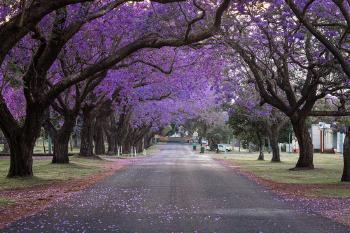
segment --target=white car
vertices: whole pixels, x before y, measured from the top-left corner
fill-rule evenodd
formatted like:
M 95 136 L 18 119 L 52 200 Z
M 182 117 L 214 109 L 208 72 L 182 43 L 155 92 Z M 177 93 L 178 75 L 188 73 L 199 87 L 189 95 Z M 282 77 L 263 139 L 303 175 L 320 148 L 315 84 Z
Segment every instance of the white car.
M 204 145 L 208 145 L 208 141 L 206 140 L 201 140 L 203 146 Z
M 227 144 L 225 144 L 226 147 L 226 151 L 232 151 L 233 149 L 231 145 Z
M 217 147 L 218 147 L 218 151 L 221 152 L 226 152 L 226 148 L 225 144 L 218 144 Z

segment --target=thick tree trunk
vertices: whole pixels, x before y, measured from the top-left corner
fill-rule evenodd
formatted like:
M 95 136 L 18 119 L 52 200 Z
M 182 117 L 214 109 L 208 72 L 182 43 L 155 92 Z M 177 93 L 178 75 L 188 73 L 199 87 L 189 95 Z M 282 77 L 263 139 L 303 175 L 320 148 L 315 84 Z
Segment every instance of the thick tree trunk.
M 90 157 L 94 156 L 93 149 L 94 148 L 93 143 L 93 137 L 94 133 L 93 129 L 94 125 L 94 118 L 95 118 L 90 109 L 83 109 L 83 123 L 81 131 L 81 141 L 80 152 L 80 156 L 89 157 Z
M 108 120 L 108 124 L 106 126 L 105 130 L 108 147 L 107 154 L 112 155 L 116 155 L 118 152 L 118 144 L 120 143 L 118 140 L 118 125 L 119 125 L 114 115 L 111 115 Z
M 54 146 L 52 163 L 61 164 L 65 164 L 69 163 L 68 148 L 69 141 L 70 135 L 60 134 L 62 135 L 58 134 L 53 141 L 54 142 Z
M 280 156 L 280 152 L 278 144 L 278 139 L 279 137 L 277 132 L 269 136 L 270 140 L 270 144 L 272 152 L 272 157 L 271 162 L 281 162 Z
M 133 136 L 133 132 L 132 130 L 128 130 L 128 132 L 125 138 L 125 140 L 123 140 L 123 149 L 124 153 L 132 154 L 133 153 L 133 149 L 132 147 L 134 146 L 133 141 L 134 143 Z
M 313 159 L 313 146 L 311 138 L 306 124 L 305 119 L 292 119 L 291 121 L 295 135 L 298 141 L 299 147 L 299 158 L 294 170 L 303 169 L 312 169 L 314 168 Z
M 76 116 L 68 116 L 70 117 L 65 117 L 65 119 L 64 123 L 60 129 L 58 130 L 53 139 L 54 145 L 53 156 L 52 163 L 64 164 L 69 163 L 69 159 L 68 152 L 70 136 L 73 130 L 75 124 L 75 120 Z
M 33 176 L 32 163 L 33 165 L 33 159 L 32 159 L 35 142 L 40 132 L 40 125 L 37 130 L 29 131 L 25 130 L 21 130 L 17 133 L 6 138 L 9 144 L 10 150 L 10 168 L 8 173 L 8 177 L 24 177 Z
M 278 142 L 280 130 L 280 126 L 278 125 L 272 124 L 268 124 L 266 130 L 270 142 L 270 146 L 272 151 L 272 155 L 271 162 L 280 162 L 280 151 L 278 146 Z
M 131 151 L 129 138 L 127 138 L 129 135 L 129 124 L 130 114 L 129 113 L 125 114 L 122 114 L 117 120 L 114 115 L 110 116 L 110 122 L 108 127 L 106 131 L 108 146 L 108 154 L 117 154 L 118 152 L 118 146 L 123 148 L 122 149 L 122 153 L 128 153 Z
M 94 129 L 94 134 L 95 150 L 95 154 L 97 155 L 101 155 L 105 154 L 104 136 L 103 129 L 103 121 L 106 119 L 99 117 L 95 119 L 97 120 L 96 121 Z
M 152 140 L 153 136 L 154 135 L 150 134 L 146 136 L 145 139 L 145 144 L 144 145 L 145 149 L 149 148 L 152 144 Z
M 136 145 L 136 149 L 137 153 L 142 153 L 143 151 L 143 145 L 142 141 L 139 141 Z
M 10 151 L 11 151 L 10 168 L 8 173 L 8 177 L 12 178 L 13 177 L 28 177 L 33 176 L 33 172 L 32 168 L 33 160 L 32 158 L 33 154 L 33 150 L 35 142 L 36 137 L 34 136 L 28 138 L 30 139 L 26 139 L 23 135 L 17 135 L 19 136 L 8 139 L 9 143 Z
M 259 153 L 258 160 L 263 161 L 264 161 L 264 152 L 260 149 Z
M 276 120 L 275 122 L 267 121 L 265 123 L 265 128 L 269 141 L 269 147 L 272 151 L 272 155 L 271 162 L 279 162 L 281 161 L 280 156 L 280 150 L 278 144 L 279 137 L 281 128 L 290 120 L 283 118 L 282 119 L 276 115 Z M 275 112 L 272 113 L 276 114 Z
M 116 154 L 117 152 L 117 142 L 115 133 L 107 133 L 107 139 L 108 149 L 107 154 L 112 155 Z
M 346 182 L 344 181 L 349 182 L 350 180 L 350 127 L 348 127 L 344 141 L 343 150 L 343 175 L 342 173 L 341 181 Z
M 32 168 L 33 162 L 33 152 L 36 140 L 40 133 L 43 122 L 45 118 L 44 110 L 38 105 L 31 105 L 27 107 L 27 112 L 25 120 L 23 126 L 21 127 L 12 126 L 11 131 L 3 131 L 9 145 L 10 149 L 10 166 L 9 171 L 7 176 L 11 178 L 14 177 L 28 177 L 33 176 L 33 172 Z
M 123 145 L 123 153 L 130 154 L 132 154 L 132 146 L 129 142 L 125 142 Z

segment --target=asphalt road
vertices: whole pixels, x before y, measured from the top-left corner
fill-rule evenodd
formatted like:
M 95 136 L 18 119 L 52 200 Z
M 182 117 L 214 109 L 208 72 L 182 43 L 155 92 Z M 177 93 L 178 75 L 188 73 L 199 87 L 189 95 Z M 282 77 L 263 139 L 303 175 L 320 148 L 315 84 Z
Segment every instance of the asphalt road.
M 84 191 L 80 194 L 55 205 L 44 212 L 17 222 L 1 232 L 89 232 L 93 233 L 104 232 L 129 232 L 148 233 L 189 232 L 266 233 L 296 232 L 321 233 L 350 232 L 350 230 L 341 225 L 317 215 L 307 215 L 280 201 L 272 194 L 256 184 L 224 167 L 206 156 L 193 155 L 190 146 L 174 144 L 160 145 L 160 152 L 155 156 L 136 162 L 126 169 L 118 172 L 104 181 Z

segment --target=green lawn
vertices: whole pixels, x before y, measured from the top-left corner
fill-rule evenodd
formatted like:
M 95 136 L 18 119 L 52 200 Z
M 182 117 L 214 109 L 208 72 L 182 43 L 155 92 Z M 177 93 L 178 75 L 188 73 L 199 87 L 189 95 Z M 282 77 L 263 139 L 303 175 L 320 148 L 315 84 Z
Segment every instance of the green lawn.
M 47 139 L 45 140 L 44 141 L 44 145 L 43 146 L 43 137 L 42 139 L 41 137 L 37 139 L 34 149 L 34 154 L 37 153 L 43 154 L 45 153 L 49 153 L 49 144 Z M 80 152 L 80 149 L 75 147 L 71 148 L 69 144 L 68 150 L 70 150 L 67 152 L 77 154 Z M 44 151 L 44 146 L 45 145 L 45 149 Z
M 15 202 L 9 199 L 4 198 L 0 198 L 0 207 L 3 206 L 5 206 L 10 205 L 15 203 Z
M 37 185 L 46 184 L 52 182 L 69 180 L 79 178 L 100 172 L 103 170 L 102 165 L 107 162 L 103 160 L 93 160 L 81 158 L 74 157 L 70 157 L 71 163 L 62 165 L 54 164 L 51 163 L 51 160 L 34 160 L 33 171 L 35 176 L 31 178 L 18 178 L 12 179 L 6 178 L 9 166 L 9 160 L 0 160 L 0 190 L 3 189 L 29 187 Z
M 265 155 L 265 161 L 257 161 L 258 153 L 246 153 L 232 152 L 234 153 L 227 154 L 211 155 L 215 158 L 231 160 L 233 165 L 237 165 L 242 169 L 253 173 L 256 175 L 265 179 L 280 183 L 290 184 L 321 185 L 317 189 L 312 187 L 308 192 L 311 195 L 316 196 L 339 197 L 350 197 L 350 184 L 340 182 L 342 172 L 343 162 L 341 154 L 314 154 L 314 160 L 315 170 L 290 171 L 289 169 L 294 167 L 298 158 L 297 154 L 282 153 L 281 157 L 282 163 L 270 163 L 271 155 L 267 153 Z M 327 187 L 327 185 L 332 185 L 332 187 Z
M 39 138 L 38 138 L 35 144 L 34 151 L 33 149 L 34 154 L 44 154 L 44 153 L 48 154 L 49 152 L 49 144 L 47 140 L 47 139 L 43 141 L 42 137 L 41 137 Z M 68 149 L 69 151 L 67 152 L 71 153 L 78 154 L 80 150 L 79 148 L 75 147 L 71 148 L 69 145 Z M 4 145 L 2 144 L 0 144 L 0 152 L 3 151 Z

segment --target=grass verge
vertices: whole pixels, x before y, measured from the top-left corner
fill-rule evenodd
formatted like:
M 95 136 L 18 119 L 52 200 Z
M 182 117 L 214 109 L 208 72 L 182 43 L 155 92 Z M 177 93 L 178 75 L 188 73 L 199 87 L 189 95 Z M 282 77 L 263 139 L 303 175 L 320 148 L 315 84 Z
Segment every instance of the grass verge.
M 15 203 L 16 202 L 10 199 L 4 198 L 0 198 L 0 207 L 2 207 L 10 205 Z
M 315 170 L 308 170 L 292 171 L 288 169 L 295 167 L 298 158 L 297 154 L 282 153 L 281 156 L 282 163 L 270 163 L 271 155 L 267 154 L 265 156 L 266 161 L 257 161 L 258 154 L 254 153 L 242 153 L 234 152 L 229 154 L 219 154 L 211 155 L 215 158 L 227 161 L 231 164 L 237 166 L 240 170 L 252 173 L 254 175 L 269 181 L 281 184 L 290 185 L 291 187 L 303 189 L 303 193 L 307 196 L 320 197 L 327 197 L 346 198 L 350 197 L 350 184 L 340 182 L 340 178 L 342 173 L 343 161 L 342 155 L 338 154 L 321 154 L 315 153 L 314 158 Z
M 9 160 L 0 160 L 0 190 L 30 187 L 56 182 L 69 180 L 81 178 L 87 176 L 98 173 L 103 171 L 103 165 L 108 162 L 101 160 L 92 160 L 81 158 L 74 157 L 70 157 L 70 164 L 52 164 L 50 160 L 33 160 L 33 167 L 34 177 L 30 178 L 18 178 L 12 179 L 6 178 L 9 166 Z

